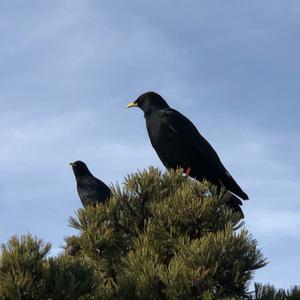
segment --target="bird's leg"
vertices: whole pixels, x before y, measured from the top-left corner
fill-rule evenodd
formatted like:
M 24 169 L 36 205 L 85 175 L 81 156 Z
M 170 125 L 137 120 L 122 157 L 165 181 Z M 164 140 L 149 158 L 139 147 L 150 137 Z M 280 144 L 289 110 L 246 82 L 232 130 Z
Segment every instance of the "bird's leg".
M 185 173 L 188 178 L 190 176 L 191 168 L 192 167 L 188 167 Z

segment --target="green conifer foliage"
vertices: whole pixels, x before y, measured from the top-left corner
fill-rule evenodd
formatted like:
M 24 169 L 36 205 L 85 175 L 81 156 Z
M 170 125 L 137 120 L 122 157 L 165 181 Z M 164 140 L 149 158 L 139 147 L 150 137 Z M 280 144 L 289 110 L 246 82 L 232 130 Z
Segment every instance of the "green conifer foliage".
M 255 241 L 243 226 L 239 214 L 231 211 L 225 204 L 229 195 L 224 191 L 217 193 L 215 187 L 206 182 L 200 183 L 184 176 L 181 170 L 166 172 L 151 168 L 126 177 L 122 189 L 118 184 L 113 187 L 113 195 L 107 203 L 80 209 L 69 220 L 71 226 L 79 230 L 79 235 L 65 238 L 66 245 L 63 252 L 55 257 L 49 256 L 51 245 L 29 235 L 19 237 L 14 236 L 1 248 L 0 259 L 0 300 L 77 300 L 88 300 L 177 299 L 200 299 L 204 300 L 227 299 L 255 299 L 259 300 L 278 299 L 299 299 L 299 288 L 294 288 L 289 291 L 277 290 L 271 286 L 256 285 L 254 294 L 249 295 L 248 286 L 255 270 L 264 266 L 266 263 Z
M 45 259 L 51 248 L 50 244 L 45 244 L 40 240 L 27 235 L 28 236 L 23 236 L 19 239 L 15 236 L 12 237 L 6 245 L 2 245 L 1 249 L 0 272 L 0 299 L 22 299 L 26 300 L 33 299 L 43 299 L 44 295 L 43 295 L 45 288 L 45 282 L 43 278 Z
M 255 290 L 254 295 L 249 299 L 258 300 L 300 300 L 300 286 L 294 286 L 289 289 L 290 290 L 281 289 L 277 289 L 273 286 L 269 284 L 265 285 L 260 284 L 256 283 L 255 286 Z
M 113 195 L 108 203 L 77 210 L 76 216 L 70 218 L 70 225 L 80 231 L 79 236 L 69 240 L 69 247 L 76 244 L 79 250 L 77 255 L 94 266 L 95 274 L 100 283 L 94 295 L 95 299 L 240 299 L 247 295 L 248 285 L 256 269 L 263 267 L 266 263 L 257 246 L 256 242 L 242 226 L 239 214 L 232 212 L 225 204 L 229 195 L 223 191 L 219 194 L 215 187 L 206 182 L 200 183 L 184 176 L 181 170 L 161 173 L 158 169 L 151 169 L 130 175 L 125 180 L 123 189 L 118 184 L 113 189 Z
M 47 258 L 52 245 L 43 243 L 40 239 L 34 238 L 30 235 L 24 235 L 19 238 L 15 236 L 11 238 L 7 244 L 1 246 L 0 269 L 0 300 L 41 300 L 45 299 L 62 300 L 69 300 L 84 299 L 83 296 L 91 294 L 96 286 L 94 275 L 94 269 L 86 262 L 81 259 L 62 255 L 54 258 Z

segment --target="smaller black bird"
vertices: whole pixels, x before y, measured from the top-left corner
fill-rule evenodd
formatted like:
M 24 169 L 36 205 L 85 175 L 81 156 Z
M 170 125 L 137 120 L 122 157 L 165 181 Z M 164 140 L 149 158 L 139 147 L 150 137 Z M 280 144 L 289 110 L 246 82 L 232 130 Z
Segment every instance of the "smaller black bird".
M 82 203 L 84 207 L 91 205 L 95 205 L 98 203 L 104 203 L 111 195 L 111 191 L 109 187 L 103 182 L 92 175 L 87 166 L 84 162 L 80 161 L 76 161 L 69 164 L 71 165 L 76 179 L 77 185 L 77 190 Z

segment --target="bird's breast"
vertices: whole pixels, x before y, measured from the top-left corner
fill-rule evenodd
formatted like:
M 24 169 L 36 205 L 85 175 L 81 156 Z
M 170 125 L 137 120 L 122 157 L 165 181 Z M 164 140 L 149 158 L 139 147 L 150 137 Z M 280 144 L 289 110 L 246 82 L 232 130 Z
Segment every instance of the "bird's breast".
M 147 125 L 147 129 L 151 143 L 158 155 L 163 164 L 168 168 L 176 168 L 179 166 L 185 167 L 186 162 L 181 159 L 185 156 L 181 152 L 182 146 L 182 142 L 179 136 L 172 130 L 171 130 L 169 126 L 159 119 L 153 120 L 148 120 Z

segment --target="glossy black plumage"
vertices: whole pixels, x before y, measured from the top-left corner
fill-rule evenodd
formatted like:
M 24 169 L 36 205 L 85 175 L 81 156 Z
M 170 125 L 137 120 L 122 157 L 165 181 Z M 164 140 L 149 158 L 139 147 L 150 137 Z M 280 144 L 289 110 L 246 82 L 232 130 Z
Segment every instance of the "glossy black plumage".
M 146 124 L 151 143 L 165 167 L 174 169 L 181 167 L 185 170 L 190 169 L 190 176 L 200 181 L 206 179 L 215 185 L 219 188 L 223 186 L 233 194 L 229 200 L 228 205 L 242 214 L 240 206 L 242 203 L 239 197 L 245 200 L 249 198 L 239 186 L 224 166 L 216 152 L 208 142 L 199 132 L 192 122 L 179 112 L 169 107 L 166 101 L 159 95 L 153 92 L 147 92 L 138 97 L 137 100 L 129 104 L 128 107 L 138 107 L 142 109 L 146 120 Z
M 94 205 L 98 203 L 102 203 L 106 201 L 111 195 L 111 191 L 107 185 L 97 178 L 92 175 L 87 166 L 83 161 L 77 161 L 69 164 L 71 165 L 76 179 L 77 185 L 77 190 L 83 206 L 85 207 L 88 205 Z

